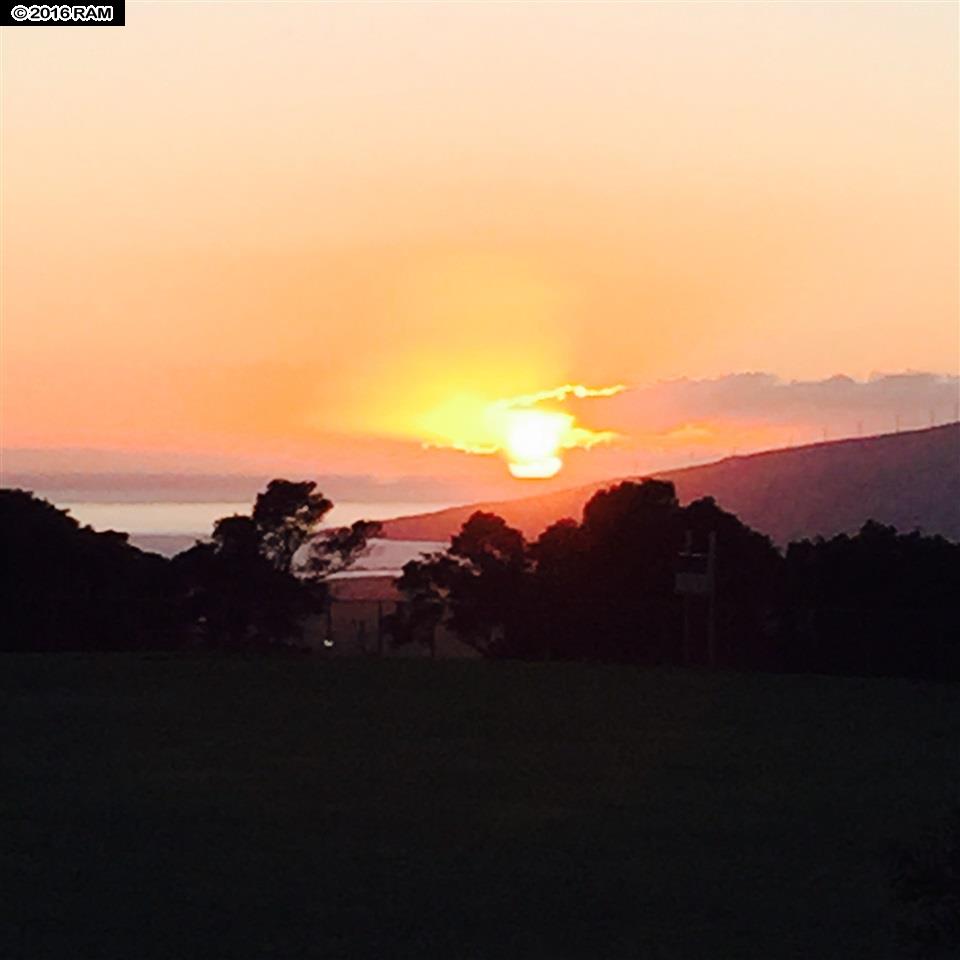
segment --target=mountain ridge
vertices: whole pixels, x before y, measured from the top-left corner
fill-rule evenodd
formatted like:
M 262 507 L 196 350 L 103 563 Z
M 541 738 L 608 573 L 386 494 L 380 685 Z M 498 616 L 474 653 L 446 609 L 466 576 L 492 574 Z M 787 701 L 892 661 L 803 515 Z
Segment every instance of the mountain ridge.
M 870 518 L 908 532 L 914 529 L 960 541 L 960 421 L 924 429 L 860 438 L 851 438 L 727 457 L 709 464 L 659 471 L 644 476 L 674 481 L 681 503 L 712 495 L 720 505 L 781 545 L 797 539 L 855 531 Z M 537 496 L 476 503 L 384 521 L 382 536 L 392 539 L 419 540 L 447 540 L 474 511 L 495 512 L 532 539 L 550 524 L 566 516 L 579 520 L 583 505 L 597 491 L 641 476 L 625 476 Z

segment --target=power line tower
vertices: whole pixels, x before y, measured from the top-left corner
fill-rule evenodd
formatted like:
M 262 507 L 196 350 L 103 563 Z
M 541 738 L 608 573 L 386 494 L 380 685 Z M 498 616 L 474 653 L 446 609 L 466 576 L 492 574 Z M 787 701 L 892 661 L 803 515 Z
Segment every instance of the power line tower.
M 687 530 L 683 549 L 678 556 L 678 566 L 675 578 L 675 592 L 683 597 L 683 638 L 682 659 L 685 666 L 692 662 L 693 633 L 692 623 L 695 598 L 705 598 L 707 607 L 707 637 L 706 648 L 708 665 L 715 668 L 717 660 L 716 625 L 716 532 L 708 532 L 706 553 L 694 551 L 693 532 Z

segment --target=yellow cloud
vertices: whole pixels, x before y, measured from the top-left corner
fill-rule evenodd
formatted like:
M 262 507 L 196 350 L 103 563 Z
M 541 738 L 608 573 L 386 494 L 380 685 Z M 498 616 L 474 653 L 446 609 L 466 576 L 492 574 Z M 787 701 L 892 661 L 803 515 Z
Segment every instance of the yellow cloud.
M 577 384 L 566 384 L 559 387 L 490 402 L 471 395 L 455 395 L 421 420 L 430 438 L 424 441 L 425 446 L 450 448 L 478 455 L 503 455 L 512 474 L 519 478 L 543 478 L 555 475 L 562 467 L 561 451 L 577 448 L 585 449 L 614 440 L 617 435 L 614 431 L 596 430 L 577 424 L 573 414 L 554 409 L 544 409 L 540 405 L 546 402 L 561 403 L 570 397 L 581 399 L 613 396 L 626 388 L 622 385 L 592 388 Z

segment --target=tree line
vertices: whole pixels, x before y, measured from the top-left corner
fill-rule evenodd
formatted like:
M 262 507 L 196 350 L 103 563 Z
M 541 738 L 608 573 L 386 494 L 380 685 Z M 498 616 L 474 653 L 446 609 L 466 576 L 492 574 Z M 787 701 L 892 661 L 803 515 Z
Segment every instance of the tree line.
M 869 522 L 856 534 L 791 543 L 784 552 L 708 497 L 681 507 L 671 482 L 625 482 L 594 494 L 579 520 L 560 519 L 531 542 L 495 514 L 475 512 L 452 539 L 448 549 L 407 564 L 398 583 L 405 598 L 389 623 L 394 643 L 431 645 L 438 629 L 451 629 L 485 656 L 543 660 L 593 660 L 654 665 L 706 665 L 739 669 L 960 678 L 960 544 Z M 250 515 L 224 518 L 215 524 L 211 538 L 168 560 L 132 547 L 123 533 L 95 533 L 52 505 L 21 490 L 0 490 L 0 513 L 5 531 L 6 649 L 114 649 L 199 644 L 228 649 L 296 645 L 306 617 L 327 609 L 327 576 L 349 565 L 378 531 L 378 524 L 362 521 L 340 529 L 320 529 L 332 505 L 311 482 L 272 481 L 257 498 Z M 700 558 L 713 554 L 711 586 L 707 595 L 680 595 L 676 586 L 686 558 Z
M 441 619 L 486 655 L 535 659 L 588 660 L 848 674 L 960 677 L 960 546 L 940 537 L 898 531 L 870 521 L 857 534 L 790 543 L 785 553 L 708 497 L 681 507 L 670 481 L 627 482 L 596 493 L 584 508 L 581 522 L 560 519 L 531 543 L 497 515 L 479 512 L 469 518 L 446 551 L 406 565 L 400 584 L 410 601 L 401 610 L 400 639 L 420 643 Z M 713 597 L 680 596 L 676 586 L 684 555 L 705 556 L 714 543 Z
M 310 481 L 294 482 L 277 479 L 257 496 L 250 515 L 234 515 L 215 522 L 211 537 L 169 559 L 137 549 L 123 532 L 96 532 L 48 502 L 22 490 L 0 489 L 0 523 L 3 529 L 4 632 L 0 650 L 149 649 L 199 645 L 224 649 L 275 649 L 297 643 L 307 616 L 324 611 L 327 601 L 326 576 L 351 564 L 380 526 L 364 520 L 342 528 L 320 529 L 333 504 Z

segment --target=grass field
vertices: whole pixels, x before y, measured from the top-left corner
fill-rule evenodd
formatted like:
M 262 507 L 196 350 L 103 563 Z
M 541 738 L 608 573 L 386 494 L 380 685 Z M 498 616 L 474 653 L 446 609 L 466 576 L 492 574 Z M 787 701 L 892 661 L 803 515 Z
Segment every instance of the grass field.
M 0 958 L 116 960 L 266 958 L 634 958 L 881 959 L 895 956 L 890 920 L 888 844 L 915 838 L 958 799 L 960 687 L 891 681 L 647 671 L 599 666 L 395 661 L 347 662 L 87 655 L 0 657 L 1 791 Z

